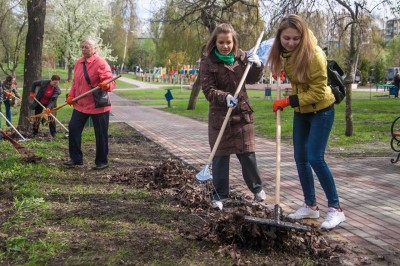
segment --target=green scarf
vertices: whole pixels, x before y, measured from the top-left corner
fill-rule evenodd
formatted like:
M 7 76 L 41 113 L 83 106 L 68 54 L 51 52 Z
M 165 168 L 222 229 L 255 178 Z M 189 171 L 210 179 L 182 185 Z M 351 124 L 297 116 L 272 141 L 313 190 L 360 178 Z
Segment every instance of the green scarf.
M 228 55 L 224 55 L 220 53 L 219 53 L 217 49 L 214 49 L 216 56 L 222 61 L 229 65 L 232 65 L 234 63 L 235 59 L 233 53 L 234 52 L 229 53 Z

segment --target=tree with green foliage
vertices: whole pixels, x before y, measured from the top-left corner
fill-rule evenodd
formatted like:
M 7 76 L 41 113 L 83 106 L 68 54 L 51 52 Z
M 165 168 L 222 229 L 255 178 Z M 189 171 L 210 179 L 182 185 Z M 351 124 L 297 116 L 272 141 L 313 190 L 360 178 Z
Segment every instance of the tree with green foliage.
M 400 66 L 400 36 L 397 36 L 397 37 L 391 40 L 387 45 L 386 50 L 387 66 L 389 67 Z
M 204 0 L 192 1 L 178 0 L 167 0 L 164 7 L 162 7 L 163 13 L 157 13 L 158 17 L 153 18 L 154 21 L 160 23 L 161 35 L 165 42 L 169 38 L 168 45 L 175 44 L 175 52 L 186 51 L 188 47 L 197 47 L 194 51 L 190 53 L 189 57 L 193 56 L 199 59 L 202 52 L 201 50 L 216 25 L 223 22 L 227 22 L 233 25 L 240 38 L 240 47 L 246 49 L 250 49 L 255 43 L 259 35 L 264 29 L 264 23 L 261 18 L 259 10 L 260 1 L 256 0 L 245 1 L 241 0 L 214 1 Z M 200 80 L 198 77 L 193 85 L 190 99 L 188 105 L 189 110 L 195 109 L 196 101 L 201 88 Z M 180 46 L 185 46 L 183 50 L 178 49 Z M 185 45 L 187 41 L 190 42 L 190 46 Z
M 361 86 L 363 86 L 367 85 L 369 78 L 370 67 L 370 63 L 368 60 L 364 59 L 362 59 L 360 65 L 359 63 L 359 68 L 358 68 L 360 75 Z
M 45 42 L 54 47 L 60 59 L 64 61 L 68 71 L 68 81 L 71 81 L 75 61 L 81 56 L 80 41 L 86 37 L 92 37 L 97 43 L 97 52 L 105 59 L 109 61 L 115 61 L 116 58 L 111 56 L 111 50 L 110 46 L 104 45 L 100 36 L 102 31 L 108 26 L 111 20 L 111 14 L 106 0 L 86 0 L 83 5 L 81 0 L 49 0 L 49 7 L 53 11 L 49 19 L 49 25 L 50 29 Z
M 141 39 L 134 40 L 131 48 L 129 52 L 129 55 L 127 63 L 129 68 L 131 69 L 135 66 L 140 66 L 144 71 L 148 71 L 153 67 L 157 65 L 163 65 L 157 61 L 156 49 L 155 44 L 153 38 L 139 38 Z
M 132 67 L 129 63 L 131 61 L 130 57 L 135 45 L 135 40 L 138 35 L 137 31 L 138 19 L 135 12 L 136 8 L 136 1 L 132 0 L 110 0 L 111 16 L 112 23 L 102 32 L 101 36 L 105 44 L 112 46 L 112 56 L 117 58 L 116 64 L 125 69 L 128 70 Z
M 0 0 L 0 68 L 5 75 L 10 75 L 15 76 L 15 71 L 19 63 L 19 59 L 23 50 L 23 44 L 26 38 L 27 19 L 26 6 L 25 1 L 18 1 L 14 2 L 6 0 Z

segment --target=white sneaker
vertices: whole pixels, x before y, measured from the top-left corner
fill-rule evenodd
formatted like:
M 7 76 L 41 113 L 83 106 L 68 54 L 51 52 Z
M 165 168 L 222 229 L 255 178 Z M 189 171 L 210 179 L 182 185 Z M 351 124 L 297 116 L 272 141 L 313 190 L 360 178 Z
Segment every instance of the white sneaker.
M 321 225 L 321 228 L 327 230 L 335 228 L 338 225 L 346 219 L 343 211 L 342 210 L 342 209 L 329 208 L 325 220 Z
M 266 198 L 266 192 L 265 194 L 264 190 L 262 190 L 259 192 L 254 194 L 254 199 L 255 201 L 259 201 L 260 202 L 265 200 Z
M 222 210 L 223 208 L 223 202 L 221 201 L 216 200 L 212 200 L 212 208 L 215 209 Z
M 304 203 L 302 207 L 301 207 L 295 212 L 288 215 L 288 218 L 297 220 L 300 219 L 308 218 L 315 219 L 319 218 L 319 216 L 320 216 L 318 207 L 317 206 L 315 210 L 312 209 Z

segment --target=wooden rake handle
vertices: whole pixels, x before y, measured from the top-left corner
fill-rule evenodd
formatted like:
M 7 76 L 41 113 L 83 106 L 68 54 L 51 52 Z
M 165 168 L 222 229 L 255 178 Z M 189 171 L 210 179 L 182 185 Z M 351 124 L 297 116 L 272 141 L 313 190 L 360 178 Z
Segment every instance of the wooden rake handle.
M 228 122 L 233 109 L 231 106 L 228 110 L 224 120 L 213 148 L 208 160 L 207 164 L 211 166 L 211 164 L 221 140 L 227 124 Z M 237 98 L 245 81 L 246 78 L 252 64 L 248 62 L 246 66 L 245 70 L 238 85 L 233 98 Z M 263 37 L 264 33 L 264 31 L 263 30 L 259 37 L 254 48 L 253 53 L 256 53 Z
M 281 173 L 280 169 L 281 163 L 281 110 L 279 107 L 276 113 L 276 164 L 275 193 L 275 203 L 278 207 L 280 204 L 280 181 Z M 281 94 L 280 89 L 281 81 L 278 72 L 277 79 L 277 94 L 276 98 L 279 99 Z
M 101 87 L 96 86 L 98 87 L 93 88 L 90 90 L 72 99 L 73 103 L 74 102 L 84 97 L 89 94 L 94 92 L 95 91 Z M 121 77 L 122 75 L 120 74 L 107 81 L 106 82 L 107 84 L 112 82 Z M 53 112 L 58 110 L 67 105 L 69 104 L 67 103 L 64 104 L 50 110 L 52 111 L 49 112 Z

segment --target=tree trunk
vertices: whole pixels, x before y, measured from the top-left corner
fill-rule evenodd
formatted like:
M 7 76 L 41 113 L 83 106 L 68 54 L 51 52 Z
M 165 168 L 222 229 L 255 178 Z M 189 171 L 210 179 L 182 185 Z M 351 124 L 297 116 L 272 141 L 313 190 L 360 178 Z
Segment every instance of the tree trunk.
M 74 69 L 73 65 L 72 68 L 69 64 L 68 69 L 68 80 L 67 78 L 68 82 L 71 82 L 72 80 L 73 67 Z
M 23 90 L 18 127 L 21 131 L 27 132 L 30 128 L 30 124 L 28 118 L 31 112 L 29 108 L 31 101 L 29 97 L 30 85 L 36 80 L 41 79 L 42 63 L 42 54 L 45 18 L 46 14 L 46 0 L 31 0 L 27 2 L 28 24 L 28 30 L 26 40 L 25 53 L 24 76 Z
M 353 136 L 353 125 L 352 108 L 351 104 L 352 104 L 351 98 L 352 92 L 352 87 L 354 72 L 354 68 L 357 56 L 356 43 L 355 39 L 356 37 L 357 28 L 356 23 L 352 23 L 350 30 L 350 44 L 348 57 L 348 62 L 346 68 L 347 75 L 345 80 L 346 84 L 346 123 L 345 136 Z
M 201 75 L 198 75 L 192 87 L 191 93 L 188 105 L 187 110 L 193 110 L 195 109 L 198 95 L 201 89 L 200 76 Z

